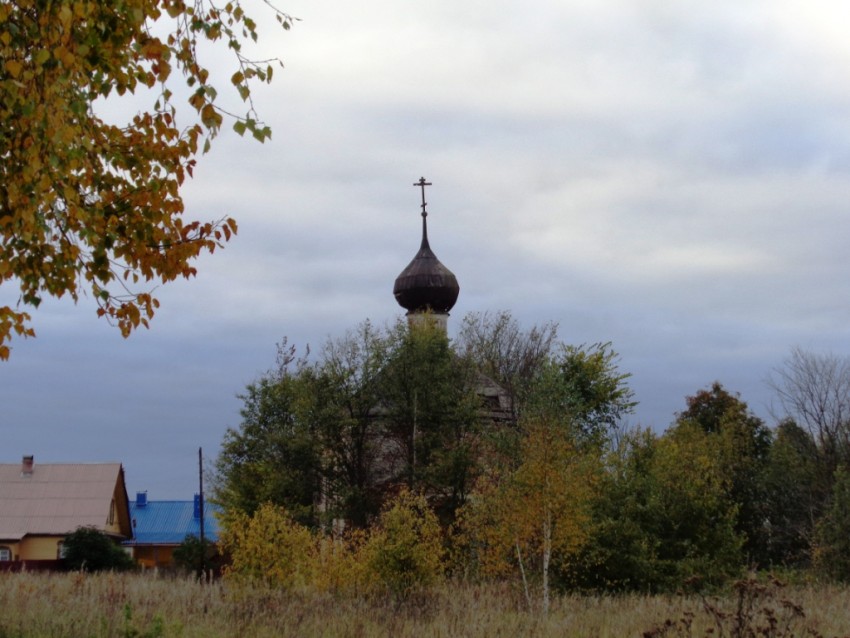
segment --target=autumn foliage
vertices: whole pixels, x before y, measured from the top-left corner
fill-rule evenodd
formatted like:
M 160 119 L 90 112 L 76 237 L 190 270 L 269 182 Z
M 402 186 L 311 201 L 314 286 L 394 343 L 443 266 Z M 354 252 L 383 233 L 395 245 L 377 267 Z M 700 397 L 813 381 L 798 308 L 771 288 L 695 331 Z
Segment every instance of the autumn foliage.
M 390 502 L 373 529 L 364 547 L 368 571 L 375 583 L 386 588 L 396 596 L 405 597 L 419 588 L 436 584 L 443 576 L 445 550 L 443 544 L 441 529 L 437 518 L 423 495 L 415 495 L 405 490 L 397 498 Z
M 268 503 L 261 505 L 252 516 L 239 512 L 226 520 L 221 544 L 232 560 L 225 570 L 225 577 L 236 582 L 261 582 L 270 586 L 292 590 L 344 593 L 388 593 L 402 600 L 418 590 L 436 584 L 444 574 L 444 549 L 441 529 L 436 516 L 423 496 L 403 491 L 387 505 L 376 523 L 368 532 L 353 530 L 331 534 L 319 530 L 312 532 L 298 523 L 281 507 Z
M 270 130 L 257 119 L 251 100 L 251 82 L 272 80 L 272 66 L 254 62 L 243 53 L 243 41 L 258 39 L 256 25 L 237 0 L 220 7 L 202 0 L 128 0 L 120 3 L 95 0 L 20 1 L 0 3 L 0 245 L 0 282 L 20 287 L 19 307 L 0 306 L 0 359 L 8 358 L 10 335 L 34 335 L 26 308 L 36 308 L 45 296 L 90 294 L 98 305 L 98 314 L 114 322 L 125 336 L 140 325 L 147 326 L 159 304 L 149 287 L 196 274 L 192 260 L 223 245 L 238 229 L 231 218 L 205 222 L 186 218 L 179 188 L 192 173 L 198 154 L 206 151 L 228 115 L 216 102 L 217 90 L 201 57 L 205 48 L 220 47 L 231 52 L 235 73 L 229 78 L 237 97 L 247 105 L 246 113 L 232 116 L 237 133 L 249 131 L 261 142 L 270 136 Z M 114 100 L 132 94 L 144 107 L 127 122 L 112 123 L 99 115 L 104 99 Z M 271 9 L 285 29 L 291 24 L 288 16 Z
M 327 344 L 316 362 L 295 358 L 293 347 L 283 344 L 279 368 L 247 388 L 241 428 L 227 431 L 217 467 L 214 495 L 237 524 L 228 532 L 234 559 L 231 578 L 269 579 L 279 587 L 373 596 L 382 593 L 400 600 L 440 588 L 440 582 L 501 586 L 523 608 L 552 614 L 563 592 L 636 592 L 709 591 L 724 588 L 750 570 L 788 570 L 800 575 L 850 581 L 847 538 L 850 533 L 850 473 L 841 459 L 850 458 L 848 427 L 841 397 L 850 396 L 850 375 L 835 374 L 847 364 L 805 355 L 804 377 L 797 380 L 801 354 L 796 352 L 784 388 L 787 395 L 816 388 L 832 388 L 824 401 L 818 392 L 799 397 L 794 406 L 814 404 L 825 407 L 804 427 L 787 417 L 771 430 L 738 395 L 715 382 L 684 399 L 684 408 L 664 432 L 624 423 L 635 402 L 610 344 L 573 347 L 558 342 L 555 325 L 524 331 L 506 314 L 468 316 L 457 342 L 440 333 L 402 324 L 380 331 L 367 322 L 357 330 Z M 505 389 L 513 408 L 494 412 L 486 376 Z
M 309 561 L 313 540 L 309 530 L 295 523 L 283 508 L 265 502 L 251 517 L 235 511 L 226 522 L 226 531 L 221 540 L 222 548 L 230 556 L 231 562 L 225 569 L 225 573 L 233 578 L 256 580 L 278 587 L 293 588 L 306 583 L 309 577 Z
M 590 455 L 582 452 L 571 442 L 568 431 L 558 424 L 534 421 L 528 424 L 526 433 L 521 443 L 521 454 L 517 468 L 497 470 L 479 482 L 478 492 L 465 509 L 460 526 L 469 548 L 468 560 L 476 564 L 482 575 L 493 577 L 516 576 L 522 580 L 523 589 L 529 607 L 533 606 L 530 581 L 540 584 L 541 606 L 545 612 L 549 607 L 552 568 L 556 564 L 565 565 L 586 542 L 590 532 L 591 510 L 597 478 L 597 467 Z

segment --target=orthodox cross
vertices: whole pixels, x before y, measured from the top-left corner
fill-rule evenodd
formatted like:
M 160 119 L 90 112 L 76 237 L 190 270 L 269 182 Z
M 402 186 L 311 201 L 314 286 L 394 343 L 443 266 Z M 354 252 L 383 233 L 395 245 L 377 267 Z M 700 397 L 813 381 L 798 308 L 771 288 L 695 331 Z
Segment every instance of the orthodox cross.
M 419 181 L 413 184 L 414 186 L 418 186 L 421 188 L 422 198 L 422 203 L 421 205 L 423 218 L 427 216 L 425 194 L 425 187 L 433 184 L 426 181 L 424 177 L 421 177 Z

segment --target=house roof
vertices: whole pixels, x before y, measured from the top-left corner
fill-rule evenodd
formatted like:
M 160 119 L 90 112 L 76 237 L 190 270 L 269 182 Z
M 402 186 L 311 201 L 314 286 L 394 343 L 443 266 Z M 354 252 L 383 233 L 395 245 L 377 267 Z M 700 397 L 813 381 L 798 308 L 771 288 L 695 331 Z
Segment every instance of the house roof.
M 200 518 L 195 517 L 195 501 L 148 501 L 143 506 L 136 501 L 131 501 L 130 506 L 130 514 L 134 530 L 134 539 L 125 541 L 124 545 L 141 545 L 160 544 L 167 545 L 180 544 L 190 534 L 200 538 Z M 215 513 L 221 510 L 216 506 L 205 501 L 204 506 L 204 534 L 206 539 L 214 542 L 218 540 L 219 524 Z
M 125 491 L 123 480 L 123 469 L 120 463 L 96 464 L 37 464 L 27 473 L 23 472 L 21 463 L 13 464 L 0 464 L 0 539 L 15 540 L 30 534 L 63 535 L 69 533 L 82 526 L 90 526 L 106 531 L 110 511 L 117 486 Z

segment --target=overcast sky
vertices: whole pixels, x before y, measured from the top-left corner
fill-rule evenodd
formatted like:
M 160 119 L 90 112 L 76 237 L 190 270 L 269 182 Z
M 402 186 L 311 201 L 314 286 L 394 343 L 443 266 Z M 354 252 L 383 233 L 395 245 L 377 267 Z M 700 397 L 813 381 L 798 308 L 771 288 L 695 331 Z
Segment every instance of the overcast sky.
M 265 146 L 224 131 L 184 191 L 189 217 L 205 219 L 234 215 L 240 232 L 225 250 L 200 260 L 198 278 L 159 289 L 162 306 L 149 329 L 126 339 L 96 316 L 94 301 L 47 301 L 33 314 L 37 339 L 14 341 L 11 361 L 0 364 L 0 462 L 17 462 L 28 453 L 38 462 L 122 461 L 129 491 L 148 490 L 149 499 L 190 498 L 197 486 L 197 448 L 212 462 L 227 428 L 240 425 L 238 393 L 274 364 L 277 341 L 317 347 L 367 318 L 381 325 L 403 315 L 392 296 L 392 283 L 419 245 L 419 176 L 428 178 L 430 245 L 462 286 L 449 333 L 467 312 L 510 310 L 523 326 L 554 320 L 568 344 L 611 341 L 640 403 L 631 423 L 665 429 L 688 396 L 718 380 L 770 423 L 771 393 L 764 379 L 796 347 L 844 356 L 850 345 L 850 263 L 846 213 L 850 200 L 850 4 L 836 0 L 718 0 L 712 3 L 683 0 L 390 1 L 333 2 L 290 0 L 280 7 L 301 19 L 289 33 L 267 26 L 261 55 L 277 54 L 286 62 L 271 86 L 255 90 L 257 108 L 274 130 Z M 16 290 L 0 290 L 0 304 L 16 302 Z M 271 17 L 257 1 L 257 19 Z

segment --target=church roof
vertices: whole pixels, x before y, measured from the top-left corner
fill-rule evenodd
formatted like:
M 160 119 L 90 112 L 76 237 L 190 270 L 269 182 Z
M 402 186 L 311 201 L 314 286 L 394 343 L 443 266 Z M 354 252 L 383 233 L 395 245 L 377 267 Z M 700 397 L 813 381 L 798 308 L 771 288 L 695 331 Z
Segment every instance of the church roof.
M 442 264 L 430 248 L 427 233 L 427 214 L 424 193 L 424 186 L 429 185 L 422 177 L 417 185 L 422 186 L 422 238 L 419 250 L 413 259 L 395 280 L 393 292 L 397 302 L 409 312 L 419 312 L 432 311 L 438 313 L 448 313 L 457 301 L 460 288 L 455 275 Z

